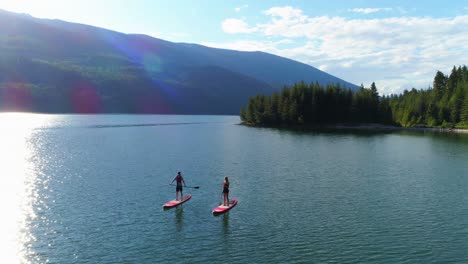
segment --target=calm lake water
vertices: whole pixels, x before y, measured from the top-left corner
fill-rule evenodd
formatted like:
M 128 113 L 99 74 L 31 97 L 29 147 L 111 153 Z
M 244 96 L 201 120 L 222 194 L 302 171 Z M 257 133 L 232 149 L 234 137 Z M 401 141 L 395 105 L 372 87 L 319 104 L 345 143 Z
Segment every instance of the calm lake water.
M 71 115 L 0 114 L 1 143 L 0 158 L 0 200 L 2 215 L 0 230 L 0 257 L 2 263 L 219 263 L 371 263 L 468 263 L 468 135 L 396 132 L 390 133 L 326 132 L 295 132 L 282 130 L 251 128 L 237 125 L 239 118 L 235 116 Z M 194 195 L 190 201 L 178 208 L 164 211 L 161 205 L 175 196 L 175 188 L 168 185 L 178 170 L 182 171 L 188 185 L 201 188 L 183 190 Z M 229 176 L 231 184 L 231 197 L 239 199 L 239 204 L 226 215 L 215 217 L 210 212 L 222 200 L 221 187 L 224 176 Z

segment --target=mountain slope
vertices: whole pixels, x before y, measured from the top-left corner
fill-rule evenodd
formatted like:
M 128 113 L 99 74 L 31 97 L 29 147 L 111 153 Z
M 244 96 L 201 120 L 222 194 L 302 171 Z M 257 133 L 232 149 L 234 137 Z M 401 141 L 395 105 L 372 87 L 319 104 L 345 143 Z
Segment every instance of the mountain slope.
M 138 34 L 125 34 L 100 28 L 57 20 L 39 19 L 26 15 L 0 11 L 0 110 L 10 110 L 52 112 L 110 112 L 201 114 L 237 114 L 249 97 L 258 94 L 270 94 L 281 89 L 285 85 L 300 81 L 326 83 L 339 83 L 351 89 L 356 86 L 303 63 L 261 52 L 245 52 L 210 48 L 195 44 L 175 43 Z

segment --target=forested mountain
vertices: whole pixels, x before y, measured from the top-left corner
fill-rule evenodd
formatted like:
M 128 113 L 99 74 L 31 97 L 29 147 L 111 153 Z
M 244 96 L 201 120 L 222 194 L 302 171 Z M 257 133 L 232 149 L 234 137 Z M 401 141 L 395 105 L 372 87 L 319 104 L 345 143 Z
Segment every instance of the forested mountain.
M 10 110 L 50 112 L 106 113 L 112 112 L 137 113 L 228 114 L 237 114 L 249 97 L 258 94 L 271 94 L 286 85 L 301 81 L 309 82 L 316 81 L 321 84 L 336 83 L 351 89 L 357 89 L 355 85 L 351 84 L 303 63 L 261 52 L 244 52 L 211 48 L 193 44 L 169 42 L 144 35 L 125 34 L 100 28 L 57 20 L 39 19 L 26 15 L 0 11 L 0 110 Z
M 331 84 L 325 87 L 317 83 L 308 84 L 301 82 L 284 89 L 279 93 L 274 93 L 270 96 L 260 95 L 250 98 L 245 109 L 241 109 L 241 119 L 246 123 L 256 125 L 275 126 L 331 124 L 342 123 L 374 123 L 391 124 L 404 126 L 459 127 L 468 128 L 468 71 L 466 66 L 454 67 L 448 77 L 438 70 L 434 79 L 433 88 L 426 90 L 418 90 L 404 91 L 404 94 L 380 97 L 374 82 L 369 89 L 362 87 L 357 91 L 353 91 Z

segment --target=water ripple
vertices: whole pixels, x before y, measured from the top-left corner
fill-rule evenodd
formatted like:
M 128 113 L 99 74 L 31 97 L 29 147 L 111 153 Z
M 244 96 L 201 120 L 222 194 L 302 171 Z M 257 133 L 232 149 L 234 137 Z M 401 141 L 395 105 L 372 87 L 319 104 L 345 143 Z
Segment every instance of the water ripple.
M 69 129 L 34 129 L 27 141 L 1 142 L 12 147 L 3 152 L 4 166 L 26 162 L 31 169 L 26 171 L 22 167 L 10 166 L 16 176 L 27 176 L 28 215 L 18 232 L 23 234 L 21 254 L 28 263 L 240 263 L 468 263 L 468 219 L 466 190 L 468 185 L 466 162 L 460 155 L 444 155 L 448 153 L 468 153 L 468 145 L 438 137 L 396 135 L 310 134 L 251 128 L 212 122 L 207 125 L 181 128 L 176 125 L 205 124 L 198 118 L 169 119 L 151 116 L 147 121 L 125 117 L 102 116 L 88 120 L 84 117 L 68 117 L 79 121 L 52 124 L 48 127 L 65 127 Z M 190 184 L 202 186 L 199 190 L 186 190 L 194 195 L 192 200 L 178 208 L 164 211 L 160 206 L 174 196 L 174 189 L 166 186 L 180 167 Z M 220 186 L 224 175 L 229 175 L 232 186 L 231 196 L 239 198 L 239 205 L 225 216 L 213 217 L 210 210 L 220 201 Z M 25 150 L 21 159 L 8 152 L 15 148 Z M 167 126 L 163 130 L 141 129 L 147 126 Z M 131 127 L 136 129 L 93 129 Z

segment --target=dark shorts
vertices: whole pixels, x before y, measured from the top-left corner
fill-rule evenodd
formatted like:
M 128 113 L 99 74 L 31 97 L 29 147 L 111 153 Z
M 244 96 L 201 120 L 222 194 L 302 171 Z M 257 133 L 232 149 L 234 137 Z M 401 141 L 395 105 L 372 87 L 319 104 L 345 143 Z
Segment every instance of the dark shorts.
M 229 188 L 223 188 L 223 193 L 229 193 Z
M 182 186 L 176 186 L 176 192 L 180 192 L 178 191 L 182 192 L 183 189 Z

